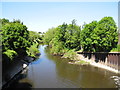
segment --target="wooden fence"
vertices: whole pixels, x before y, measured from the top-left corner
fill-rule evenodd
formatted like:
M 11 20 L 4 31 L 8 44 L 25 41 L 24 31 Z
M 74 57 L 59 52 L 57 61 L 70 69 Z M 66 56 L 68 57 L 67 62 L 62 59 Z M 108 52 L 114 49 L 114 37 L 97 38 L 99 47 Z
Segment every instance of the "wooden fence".
M 82 54 L 84 57 L 94 61 L 98 63 L 102 63 L 102 64 L 106 65 L 115 69 L 119 69 L 120 71 L 120 52 L 109 52 L 111 53 L 107 52 L 97 52 L 93 53 L 89 52 L 77 52 L 78 54 Z

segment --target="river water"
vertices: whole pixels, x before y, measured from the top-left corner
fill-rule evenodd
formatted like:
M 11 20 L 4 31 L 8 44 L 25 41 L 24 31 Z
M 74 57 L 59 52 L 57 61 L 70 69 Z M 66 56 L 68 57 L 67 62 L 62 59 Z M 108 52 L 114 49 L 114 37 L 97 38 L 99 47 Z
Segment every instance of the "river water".
M 117 75 L 116 74 L 106 70 L 95 67 L 88 65 L 83 66 L 81 65 L 74 65 L 68 64 L 68 60 L 66 59 L 64 59 L 59 56 L 53 56 L 48 52 L 50 52 L 49 48 L 45 45 L 39 47 L 40 53 L 41 51 L 41 56 L 35 61 L 29 64 L 29 68 L 28 69 L 26 78 L 23 79 L 18 82 L 24 83 L 22 82 L 25 82 L 30 83 L 32 86 L 32 88 L 114 88 L 116 87 L 115 84 L 114 80 L 109 77 L 113 76 Z

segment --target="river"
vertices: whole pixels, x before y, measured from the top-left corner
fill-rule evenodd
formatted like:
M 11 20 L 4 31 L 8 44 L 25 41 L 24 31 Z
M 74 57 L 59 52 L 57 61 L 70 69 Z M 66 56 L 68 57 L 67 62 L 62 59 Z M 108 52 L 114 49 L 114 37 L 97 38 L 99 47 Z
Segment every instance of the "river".
M 39 47 L 40 53 L 41 51 L 41 56 L 35 61 L 29 64 L 29 67 L 27 72 L 27 76 L 23 79 L 19 80 L 20 83 L 26 82 L 31 84 L 32 86 L 32 88 L 115 88 L 115 84 L 113 79 L 109 78 L 112 76 L 115 76 L 116 74 L 106 70 L 95 67 L 88 65 L 82 66 L 84 65 L 74 65 L 68 64 L 68 59 L 64 59 L 59 56 L 54 56 L 49 53 L 50 52 L 49 48 L 45 45 Z

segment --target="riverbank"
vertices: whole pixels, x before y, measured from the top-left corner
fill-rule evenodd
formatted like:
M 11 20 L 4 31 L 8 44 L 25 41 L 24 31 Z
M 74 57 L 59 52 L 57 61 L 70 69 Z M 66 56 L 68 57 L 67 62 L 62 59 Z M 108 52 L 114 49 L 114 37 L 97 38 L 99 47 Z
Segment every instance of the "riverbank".
M 98 62 L 98 63 L 94 61 L 96 60 L 93 60 L 86 58 L 82 55 L 78 54 L 76 54 L 77 60 L 74 61 L 73 59 L 72 63 L 70 60 L 69 64 L 83 65 L 88 65 L 88 64 L 93 66 L 96 67 L 100 68 L 111 71 L 112 72 L 120 74 L 120 71 L 116 69 L 106 65 Z M 81 61 L 85 62 L 83 63 L 78 63 Z
M 93 53 L 87 52 L 89 53 L 81 52 L 76 52 L 73 50 L 69 50 L 69 51 L 63 54 L 58 54 L 60 53 L 55 54 L 51 54 L 53 55 L 57 56 L 55 55 L 61 56 L 61 58 L 68 58 L 69 60 L 68 64 L 69 62 L 69 64 L 84 65 L 91 65 L 95 67 L 101 68 L 115 73 L 120 74 L 119 68 L 120 68 L 118 59 L 119 59 L 120 53 L 118 52 L 109 52 L 111 53 L 107 52 L 99 52 Z

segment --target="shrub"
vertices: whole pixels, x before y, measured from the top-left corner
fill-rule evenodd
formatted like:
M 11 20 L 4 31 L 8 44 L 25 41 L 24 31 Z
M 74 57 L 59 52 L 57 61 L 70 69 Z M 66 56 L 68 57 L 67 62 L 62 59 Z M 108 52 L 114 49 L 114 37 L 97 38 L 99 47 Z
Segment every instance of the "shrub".
M 66 53 L 65 53 L 63 57 L 66 58 L 68 58 L 72 60 L 76 60 L 75 56 L 76 58 L 76 53 L 74 49 L 72 50 L 70 50 Z
M 12 60 L 14 57 L 15 56 L 18 54 L 13 50 L 8 50 L 2 53 L 6 55 L 7 55 L 10 60 Z
M 29 50 L 25 51 L 27 52 L 28 56 L 35 57 L 35 56 L 37 53 L 41 53 L 40 52 L 37 47 L 39 45 L 34 43 L 35 44 L 31 45 L 31 47 L 27 49 Z
M 112 49 L 111 52 L 120 52 L 120 45 L 117 45 L 117 47 Z

